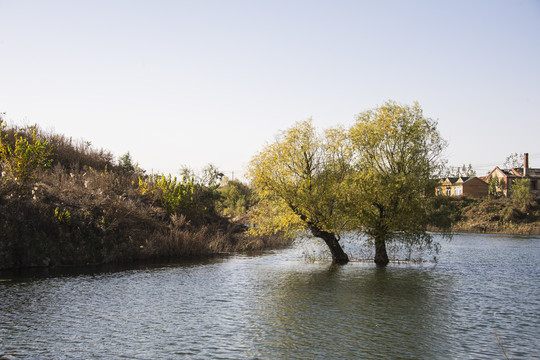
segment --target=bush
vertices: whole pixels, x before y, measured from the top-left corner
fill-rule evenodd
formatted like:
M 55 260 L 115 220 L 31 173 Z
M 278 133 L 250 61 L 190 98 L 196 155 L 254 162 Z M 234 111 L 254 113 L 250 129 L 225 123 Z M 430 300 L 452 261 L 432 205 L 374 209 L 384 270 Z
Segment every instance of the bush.
M 218 190 L 221 195 L 221 199 L 218 206 L 221 213 L 227 216 L 237 217 L 246 215 L 250 208 L 256 204 L 256 196 L 253 190 L 245 184 L 237 180 L 232 180 L 228 182 Z
M 512 206 L 506 207 L 503 213 L 503 218 L 505 222 L 516 222 L 524 219 L 528 216 L 527 215 L 518 209 Z
M 194 197 L 194 184 L 193 179 L 188 180 L 184 177 L 182 181 L 178 181 L 176 177 L 172 178 L 170 174 L 168 176 L 162 175 L 154 175 L 147 180 L 139 179 L 139 188 L 142 195 L 150 195 L 158 197 L 169 214 L 185 214 L 192 211 Z
M 134 173 L 136 170 L 137 165 L 134 165 L 131 156 L 129 152 L 128 152 L 120 157 L 119 156 L 118 164 L 119 166 L 124 172 L 129 173 Z
M 37 132 L 35 127 L 28 127 L 20 133 L 4 134 L 6 127 L 2 119 L 0 117 L 0 166 L 2 170 L 2 176 L 8 180 L 16 183 L 20 191 L 28 185 L 30 181 L 35 179 L 38 170 L 49 168 L 52 162 L 51 155 L 51 147 L 46 140 L 37 139 Z M 19 195 L 24 195 L 20 192 Z
M 511 198 L 514 206 L 524 211 L 525 211 L 533 205 L 534 199 L 533 195 L 531 192 L 531 184 L 529 179 L 517 179 L 513 184 L 511 190 Z

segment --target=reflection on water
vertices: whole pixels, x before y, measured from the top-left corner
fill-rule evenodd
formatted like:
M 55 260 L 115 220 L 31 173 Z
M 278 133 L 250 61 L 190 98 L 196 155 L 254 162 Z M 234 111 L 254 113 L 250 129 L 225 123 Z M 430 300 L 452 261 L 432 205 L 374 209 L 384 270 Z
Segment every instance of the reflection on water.
M 260 314 L 256 317 L 266 319 L 264 326 L 254 325 L 256 339 L 262 346 L 257 347 L 260 357 L 271 358 L 275 356 L 282 358 L 327 358 L 336 356 L 336 348 L 340 358 L 373 358 L 383 355 L 387 358 L 417 358 L 420 353 L 424 357 L 435 358 L 440 350 L 451 346 L 444 335 L 444 329 L 448 321 L 448 311 L 440 311 L 449 308 L 451 289 L 450 279 L 444 276 L 436 278 L 426 272 L 405 268 L 393 268 L 381 269 L 370 266 L 351 266 L 337 269 L 327 268 L 298 270 L 282 274 L 259 301 Z
M 131 270 L 44 275 L 28 274 L 0 282 L 0 355 L 22 358 L 123 358 L 141 359 L 160 358 L 288 359 L 366 358 L 420 359 L 504 358 L 497 342 L 497 336 L 510 358 L 533 358 L 538 355 L 537 340 L 540 336 L 540 285 L 539 279 L 540 239 L 461 235 L 443 245 L 438 264 L 408 265 L 392 265 L 382 270 L 369 263 L 354 263 L 341 267 L 332 267 L 325 263 L 307 263 L 301 259 L 300 250 L 292 249 L 255 257 L 242 256 L 200 263 L 135 268 Z

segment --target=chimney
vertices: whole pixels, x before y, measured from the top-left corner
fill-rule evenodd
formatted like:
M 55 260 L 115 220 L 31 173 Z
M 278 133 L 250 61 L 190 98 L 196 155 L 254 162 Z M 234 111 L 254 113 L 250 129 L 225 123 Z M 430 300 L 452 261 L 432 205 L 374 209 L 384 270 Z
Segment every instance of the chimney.
M 528 153 L 525 153 L 524 156 L 523 174 L 524 177 L 528 175 L 527 172 L 528 167 L 529 169 Z

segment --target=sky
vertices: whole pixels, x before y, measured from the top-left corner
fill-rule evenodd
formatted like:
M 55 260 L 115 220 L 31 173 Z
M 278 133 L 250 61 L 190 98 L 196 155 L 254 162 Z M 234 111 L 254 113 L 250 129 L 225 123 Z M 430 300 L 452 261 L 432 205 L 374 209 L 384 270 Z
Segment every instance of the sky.
M 373 1 L 233 0 L 164 1 L 78 0 L 0 0 L 0 109 L 7 121 L 18 125 L 38 124 L 41 128 L 90 142 L 95 149 L 105 148 L 118 157 L 129 151 L 134 161 L 149 172 L 178 174 L 183 165 L 197 170 L 212 162 L 229 177 L 242 177 L 251 158 L 281 131 L 310 116 L 319 129 L 353 124 L 358 114 L 392 100 L 405 105 L 418 100 L 426 116 L 438 121 L 439 133 L 449 142 L 445 154 L 450 165 L 472 164 L 479 176 L 487 174 L 494 166 L 501 166 L 510 153 L 530 153 L 530 167 L 540 167 L 540 0 Z

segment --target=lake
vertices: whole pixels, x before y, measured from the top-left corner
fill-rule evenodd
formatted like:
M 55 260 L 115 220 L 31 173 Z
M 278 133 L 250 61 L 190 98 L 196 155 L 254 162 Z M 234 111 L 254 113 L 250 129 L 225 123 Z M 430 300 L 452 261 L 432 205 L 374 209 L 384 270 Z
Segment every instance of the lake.
M 0 274 L 0 359 L 312 359 L 505 359 L 540 359 L 540 238 L 490 235 L 461 235 L 450 241 L 442 240 L 437 262 L 391 264 L 382 270 L 370 262 L 357 261 L 341 267 L 332 267 L 326 262 L 306 260 L 302 254 L 306 249 L 300 246 L 256 256 L 234 256 L 200 262 L 139 267 L 128 269 L 98 269 Z

